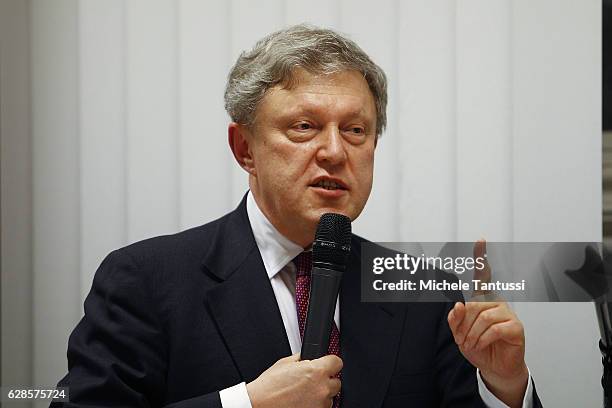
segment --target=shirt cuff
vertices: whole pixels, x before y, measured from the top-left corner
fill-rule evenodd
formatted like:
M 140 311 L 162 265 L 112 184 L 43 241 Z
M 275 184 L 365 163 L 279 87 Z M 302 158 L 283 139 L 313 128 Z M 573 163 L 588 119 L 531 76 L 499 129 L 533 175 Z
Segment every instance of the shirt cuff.
M 238 384 L 220 391 L 219 393 L 220 395 L 221 404 L 223 408 L 252 408 L 251 402 L 248 394 L 245 381 Z
M 489 408 L 509 408 L 506 404 L 499 400 L 486 386 L 480 374 L 480 370 L 477 368 L 477 378 L 479 393 L 481 398 L 485 404 Z M 533 380 L 529 371 L 529 378 L 528 385 L 523 398 L 522 408 L 533 408 Z

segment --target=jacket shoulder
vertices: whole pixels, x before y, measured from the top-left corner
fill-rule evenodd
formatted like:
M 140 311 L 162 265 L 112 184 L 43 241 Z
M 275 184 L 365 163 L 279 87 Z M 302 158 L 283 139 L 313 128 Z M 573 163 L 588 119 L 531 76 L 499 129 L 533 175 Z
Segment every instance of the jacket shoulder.
M 115 250 L 111 252 L 110 256 L 127 257 L 133 259 L 138 264 L 163 261 L 180 257 L 185 261 L 191 259 L 201 260 L 206 249 L 215 239 L 227 223 L 231 213 L 229 213 L 217 219 L 202 225 L 190 228 L 176 233 L 157 236 L 141 240 Z

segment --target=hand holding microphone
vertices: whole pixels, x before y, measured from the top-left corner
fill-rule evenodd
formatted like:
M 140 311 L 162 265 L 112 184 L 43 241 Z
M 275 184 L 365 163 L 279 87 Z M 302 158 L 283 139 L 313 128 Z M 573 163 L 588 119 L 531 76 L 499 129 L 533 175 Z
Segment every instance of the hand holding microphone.
M 313 244 L 311 281 L 307 314 L 302 345 L 302 352 L 279 360 L 256 379 L 247 385 L 247 391 L 253 408 L 263 408 L 285 406 L 304 408 L 331 408 L 333 398 L 340 392 L 341 382 L 335 376 L 341 371 L 343 363 L 339 356 L 327 355 L 335 308 L 341 280 L 350 252 L 351 230 L 350 219 L 344 215 L 328 213 L 321 217 Z
M 342 369 L 342 360 L 336 356 L 330 355 L 318 359 L 300 361 L 300 354 L 295 354 L 279 360 L 256 379 L 247 385 L 247 391 L 253 408 L 270 408 L 285 407 L 308 408 L 327 408 L 331 406 L 333 397 L 339 393 L 341 385 L 339 379 L 333 376 Z

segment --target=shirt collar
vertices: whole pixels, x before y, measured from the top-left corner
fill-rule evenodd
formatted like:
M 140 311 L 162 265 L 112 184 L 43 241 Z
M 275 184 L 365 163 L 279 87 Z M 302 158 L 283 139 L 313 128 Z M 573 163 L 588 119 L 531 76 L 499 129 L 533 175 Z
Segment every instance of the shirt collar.
M 272 279 L 282 268 L 303 251 L 302 247 L 296 244 L 284 236 L 276 229 L 259 208 L 250 190 L 247 195 L 246 205 L 248 217 L 252 230 L 266 270 L 269 278 Z

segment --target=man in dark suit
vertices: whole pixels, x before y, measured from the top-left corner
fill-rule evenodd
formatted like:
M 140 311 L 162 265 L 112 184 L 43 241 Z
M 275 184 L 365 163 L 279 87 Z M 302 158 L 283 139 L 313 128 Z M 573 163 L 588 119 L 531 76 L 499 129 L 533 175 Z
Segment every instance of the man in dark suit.
M 249 191 L 236 210 L 214 222 L 174 235 L 150 239 L 110 253 L 99 268 L 85 306 L 85 315 L 70 337 L 68 350 L 69 372 L 59 385 L 69 387 L 70 406 L 215 407 L 357 407 L 540 407 L 524 360 L 524 328 L 505 303 L 360 303 L 360 244 L 365 240 L 353 235 L 348 270 L 344 275 L 334 320 L 339 352 L 310 362 L 299 360 L 300 336 L 299 306 L 305 293 L 296 281 L 300 280 L 320 215 L 327 212 L 343 213 L 354 220 L 361 212 L 371 191 L 375 145 L 386 123 L 386 80 L 384 74 L 356 44 L 332 31 L 297 25 L 270 35 L 240 56 L 230 74 L 225 96 L 226 107 L 233 121 L 229 126 L 229 143 L 237 162 L 249 175 Z

